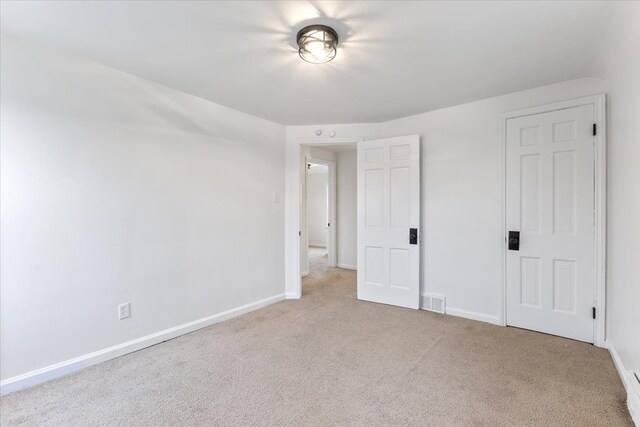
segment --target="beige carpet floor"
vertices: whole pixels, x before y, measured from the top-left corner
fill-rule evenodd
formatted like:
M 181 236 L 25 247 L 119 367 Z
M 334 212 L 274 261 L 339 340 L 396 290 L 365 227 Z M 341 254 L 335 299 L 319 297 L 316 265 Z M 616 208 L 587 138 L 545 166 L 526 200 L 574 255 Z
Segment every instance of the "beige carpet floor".
M 0 399 L 0 421 L 3 426 L 20 425 L 82 426 L 181 425 L 243 426 L 248 425 L 339 426 L 404 425 L 427 426 L 632 426 L 626 407 L 624 390 L 607 351 L 584 343 L 512 328 L 505 328 L 454 317 L 356 301 L 355 271 L 326 268 L 326 260 L 316 257 L 311 260 L 311 273 L 304 281 L 304 297 L 298 301 L 286 301 L 41 385 Z

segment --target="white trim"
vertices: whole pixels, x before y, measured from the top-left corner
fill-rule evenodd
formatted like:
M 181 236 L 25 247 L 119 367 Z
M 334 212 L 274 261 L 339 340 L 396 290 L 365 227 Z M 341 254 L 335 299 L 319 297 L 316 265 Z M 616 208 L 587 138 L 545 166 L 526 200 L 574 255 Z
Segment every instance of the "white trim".
M 220 313 L 174 327 L 94 352 L 9 378 L 0 382 L 0 394 L 3 395 L 45 382 L 99 363 L 166 341 L 197 330 L 256 310 L 285 299 L 285 294 L 280 294 L 257 301 Z
M 595 219 L 595 239 L 594 246 L 595 256 L 595 273 L 596 277 L 595 298 L 594 302 L 597 312 L 594 328 L 594 346 L 605 347 L 606 335 L 606 252 L 607 243 L 606 228 L 607 221 L 606 217 L 607 209 L 607 147 L 606 96 L 602 94 L 594 98 L 595 117 L 597 126 L 597 134 L 595 138 Z
M 638 426 L 640 426 L 640 386 L 632 371 L 627 371 L 624 366 L 612 342 L 605 340 L 605 347 L 608 349 L 618 373 L 620 377 L 627 394 L 627 406 L 634 423 Z
M 606 291 L 606 132 L 606 98 L 605 94 L 578 98 L 505 113 L 501 118 L 501 142 L 499 146 L 499 160 L 502 170 L 499 186 L 501 195 L 501 226 L 502 234 L 499 239 L 500 249 L 502 253 L 502 287 L 501 302 L 502 310 L 498 322 L 503 326 L 507 326 L 507 311 L 506 294 L 507 290 L 506 275 L 506 175 L 506 127 L 508 119 L 577 107 L 585 105 L 594 105 L 594 119 L 597 126 L 597 133 L 595 137 L 595 225 L 594 247 L 595 255 L 595 278 L 594 305 L 597 311 L 597 315 L 594 324 L 594 346 L 605 347 Z
M 640 426 L 640 384 L 635 376 L 631 371 L 628 371 L 627 376 L 627 406 L 631 416 L 636 426 Z
M 361 137 L 355 137 L 353 138 L 327 138 L 299 139 L 295 141 L 293 149 L 287 155 L 287 170 L 288 176 L 287 181 L 292 183 L 291 191 L 286 193 L 285 205 L 292 211 L 286 215 L 288 219 L 285 224 L 285 285 L 288 299 L 300 299 L 302 289 L 300 272 L 301 268 L 300 246 L 301 240 L 299 233 L 301 231 L 300 226 L 301 202 L 300 197 L 301 175 L 301 146 L 323 146 L 357 144 L 365 139 Z
M 482 313 L 449 307 L 450 306 L 445 306 L 445 315 L 447 315 L 464 318 L 466 319 L 484 322 L 496 325 L 501 326 L 500 320 L 499 316 L 493 316 Z M 429 297 L 436 296 L 431 294 L 421 294 L 420 303 L 420 309 L 433 312 L 433 311 L 426 307 L 425 299 Z M 442 298 L 445 297 L 437 295 Z
M 357 267 L 352 265 L 339 263 L 336 265 L 337 267 L 338 268 L 353 270 L 357 270 Z
M 493 316 L 482 313 L 469 311 L 460 309 L 454 308 L 447 306 L 445 309 L 445 314 L 468 319 L 478 321 L 489 323 L 497 325 L 501 325 L 499 316 Z

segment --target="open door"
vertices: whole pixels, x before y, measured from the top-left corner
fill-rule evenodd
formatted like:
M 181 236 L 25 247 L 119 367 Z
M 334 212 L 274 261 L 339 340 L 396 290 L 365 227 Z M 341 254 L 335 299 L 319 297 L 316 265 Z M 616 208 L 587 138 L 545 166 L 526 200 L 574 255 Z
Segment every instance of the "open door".
M 357 299 L 417 309 L 420 301 L 419 265 L 420 259 L 419 231 L 420 213 L 420 156 L 419 135 L 360 142 L 357 146 L 357 158 L 358 228 L 357 263 L 358 270 Z

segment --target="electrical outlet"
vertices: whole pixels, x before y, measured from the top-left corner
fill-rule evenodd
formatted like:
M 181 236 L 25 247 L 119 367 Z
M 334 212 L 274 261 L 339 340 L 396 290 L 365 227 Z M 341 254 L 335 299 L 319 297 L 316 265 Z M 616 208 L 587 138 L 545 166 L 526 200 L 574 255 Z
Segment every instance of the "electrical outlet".
M 126 303 L 120 304 L 118 307 L 118 315 L 120 320 L 130 317 L 130 303 Z
M 280 203 L 280 194 L 278 192 L 274 192 L 273 195 L 273 199 L 274 203 Z

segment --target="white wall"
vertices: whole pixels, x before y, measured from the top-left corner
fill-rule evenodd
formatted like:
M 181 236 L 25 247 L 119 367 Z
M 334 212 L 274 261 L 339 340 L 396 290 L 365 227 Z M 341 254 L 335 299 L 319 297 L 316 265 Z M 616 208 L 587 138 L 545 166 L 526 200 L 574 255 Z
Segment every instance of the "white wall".
M 306 193 L 307 205 L 307 215 L 309 239 L 309 246 L 315 246 L 326 247 L 327 243 L 328 205 L 328 167 L 325 165 L 313 165 L 311 169 L 307 171 Z
M 260 300 L 283 294 L 284 203 L 274 203 L 274 192 L 284 192 L 284 127 L 75 57 L 2 38 L 1 172 L 1 376 L 2 380 Z M 118 321 L 116 305 L 131 302 L 131 318 Z
M 640 138 L 640 2 L 618 3 L 610 9 L 608 37 L 604 39 L 601 69 L 608 83 L 608 225 L 607 269 L 608 299 L 608 342 L 617 352 L 625 370 L 635 371 L 640 377 Z M 636 421 L 640 420 L 640 393 L 636 397 Z
M 353 150 L 337 153 L 337 158 L 337 267 L 356 268 L 357 264 L 357 159 L 355 146 Z
M 513 110 L 604 92 L 605 84 L 602 79 L 580 79 L 497 97 L 387 122 L 380 125 L 380 137 L 386 137 L 418 133 L 421 137 L 422 163 L 422 223 L 423 237 L 422 258 L 423 292 L 447 296 L 447 311 L 474 315 L 480 319 L 498 322 L 501 311 L 503 234 L 501 228 L 501 161 L 499 157 L 501 140 L 501 114 Z
M 421 135 L 422 201 L 422 292 L 447 296 L 447 312 L 481 320 L 498 323 L 501 315 L 503 234 L 501 228 L 501 168 L 499 154 L 501 139 L 501 115 L 506 112 L 569 99 L 602 93 L 606 90 L 606 81 L 596 78 L 584 78 L 510 94 L 378 124 L 328 125 L 295 126 L 287 127 L 287 150 L 292 152 L 297 140 L 313 138 L 314 129 L 335 129 L 338 137 L 364 137 L 364 140 L 403 135 L 416 134 Z M 295 196 L 290 189 L 291 183 L 287 175 L 287 202 Z

